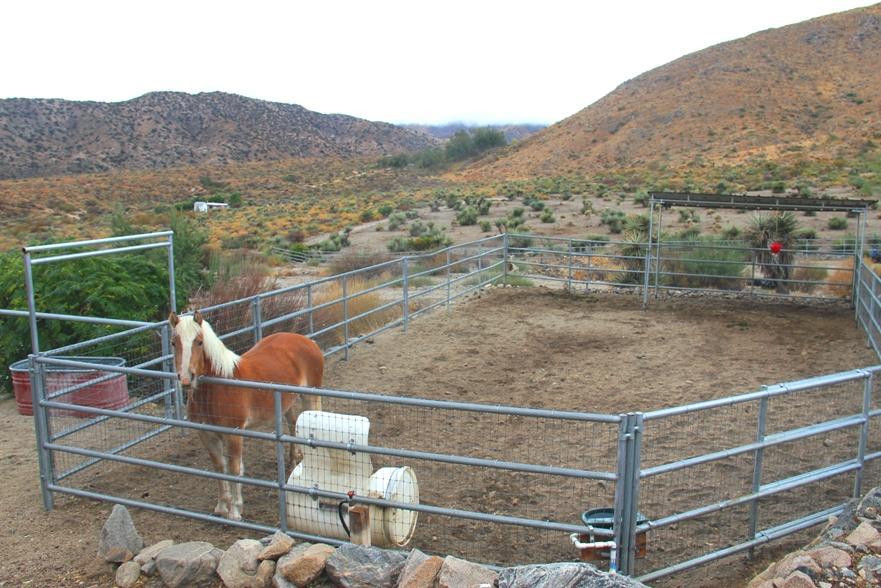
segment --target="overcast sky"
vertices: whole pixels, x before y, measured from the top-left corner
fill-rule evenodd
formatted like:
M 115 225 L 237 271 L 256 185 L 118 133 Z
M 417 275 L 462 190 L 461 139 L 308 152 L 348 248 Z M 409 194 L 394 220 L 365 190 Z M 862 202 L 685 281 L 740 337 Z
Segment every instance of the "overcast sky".
M 635 1 L 628 0 L 503 2 L 450 0 L 429 2 L 414 0 L 397 2 L 317 0 L 302 2 L 152 0 L 148 2 L 68 0 L 7 0 L 0 3 L 0 97 L 32 97 L 120 101 L 158 90 L 230 92 L 267 100 L 299 104 L 315 111 L 344 113 L 373 120 L 433 123 L 460 121 L 479 123 L 518 122 L 551 123 L 571 115 L 609 92 L 624 81 L 690 52 L 759 31 L 867 4 L 845 0 Z

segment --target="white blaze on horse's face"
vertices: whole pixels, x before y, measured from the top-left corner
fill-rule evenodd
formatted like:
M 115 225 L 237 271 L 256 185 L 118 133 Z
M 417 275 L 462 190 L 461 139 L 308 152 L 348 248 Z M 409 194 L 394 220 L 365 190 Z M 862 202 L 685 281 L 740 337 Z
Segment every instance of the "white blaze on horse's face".
M 168 317 L 173 330 L 172 344 L 174 348 L 175 366 L 181 385 L 190 386 L 194 380 L 204 373 L 205 360 L 203 350 L 202 319 L 201 314 L 197 312 L 194 317 L 178 317 L 173 313 Z

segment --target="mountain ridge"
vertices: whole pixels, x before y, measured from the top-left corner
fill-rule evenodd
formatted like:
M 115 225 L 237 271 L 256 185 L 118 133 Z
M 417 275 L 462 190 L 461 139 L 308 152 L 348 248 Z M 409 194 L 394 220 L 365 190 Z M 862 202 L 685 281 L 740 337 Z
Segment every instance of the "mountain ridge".
M 277 160 L 295 157 L 324 157 L 377 156 L 405 151 L 415 151 L 432 146 L 436 142 L 425 135 L 384 122 L 373 122 L 342 114 L 320 114 L 298 105 L 270 102 L 222 92 L 192 94 L 162 91 L 150 93 L 122 102 L 108 102 L 18 98 L 0 99 L 0 179 L 97 172 L 119 169 L 147 169 L 179 166 Z
M 881 3 L 756 33 L 693 52 L 626 81 L 604 97 L 576 113 L 498 154 L 465 170 L 465 176 L 524 177 L 539 175 L 560 175 L 618 168 L 680 166 L 709 161 L 715 164 L 739 164 L 751 158 L 785 159 L 846 157 L 865 149 L 877 149 L 881 132 Z

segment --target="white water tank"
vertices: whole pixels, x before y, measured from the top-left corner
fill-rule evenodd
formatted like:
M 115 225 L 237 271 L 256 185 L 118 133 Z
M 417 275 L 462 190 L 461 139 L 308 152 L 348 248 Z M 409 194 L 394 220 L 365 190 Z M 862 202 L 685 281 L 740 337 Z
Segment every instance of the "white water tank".
M 353 490 L 356 495 L 373 497 L 406 504 L 419 504 L 418 484 L 414 471 L 408 467 L 384 467 L 373 473 L 369 454 L 352 452 L 347 450 L 305 446 L 303 460 L 295 467 L 288 480 L 289 484 L 345 494 Z M 315 498 L 300 492 L 286 492 L 288 527 L 294 530 L 334 538 L 349 539 L 340 521 L 338 511 L 339 501 L 326 498 Z M 306 411 L 299 415 L 296 425 L 296 436 L 355 445 L 368 445 L 369 421 L 366 417 L 317 411 Z M 414 532 L 418 513 L 410 510 L 370 505 L 371 544 L 378 546 L 402 547 L 409 542 Z

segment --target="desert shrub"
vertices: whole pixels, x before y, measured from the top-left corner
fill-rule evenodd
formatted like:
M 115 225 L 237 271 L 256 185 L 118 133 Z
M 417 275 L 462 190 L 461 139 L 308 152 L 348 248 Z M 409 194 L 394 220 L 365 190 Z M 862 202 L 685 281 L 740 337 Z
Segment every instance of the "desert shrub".
M 547 208 L 542 211 L 540 218 L 541 223 L 554 223 L 556 220 L 552 210 Z
M 375 212 L 371 209 L 365 209 L 360 215 L 360 221 L 364 223 L 372 221 L 375 217 Z
M 482 232 L 487 233 L 491 231 L 492 229 L 492 223 L 488 220 L 483 220 L 478 224 L 480 224 L 480 228 Z
M 649 195 L 643 191 L 639 191 L 634 197 L 634 203 L 639 205 L 643 207 L 647 207 L 649 200 Z
M 394 211 L 394 207 L 389 203 L 385 203 L 380 205 L 377 210 L 380 215 L 384 218 L 388 217 Z
M 477 201 L 477 208 L 479 216 L 485 216 L 489 215 L 490 209 L 492 202 L 482 197 Z
M 394 212 L 388 216 L 388 231 L 394 231 L 400 229 L 406 222 L 406 218 L 404 212 Z
M 691 274 L 667 276 L 673 286 L 692 288 L 717 288 L 727 290 L 737 290 L 742 288 L 742 276 L 748 261 L 749 254 L 741 249 L 726 247 L 729 242 L 711 237 L 695 238 L 685 246 L 666 250 L 665 254 L 669 259 L 664 262 L 664 271 L 677 274 Z
M 351 317 L 369 313 L 362 317 L 350 322 L 348 332 L 350 338 L 369 333 L 400 317 L 403 312 L 398 304 L 381 310 L 374 310 L 381 306 L 383 301 L 379 291 L 363 292 L 371 287 L 371 282 L 358 278 L 348 278 L 346 285 L 347 301 L 344 306 L 342 299 L 343 291 L 341 280 L 334 280 L 317 289 L 313 297 L 313 306 L 327 305 L 314 311 L 313 318 L 315 330 L 327 329 L 339 324 L 317 338 L 319 343 L 325 347 L 343 344 L 345 337 L 345 329 L 341 324 L 347 314 Z
M 379 264 L 389 260 L 390 255 L 380 252 L 355 252 L 349 251 L 333 257 L 328 264 L 328 268 L 331 274 L 340 274 L 365 268 Z M 373 277 L 372 274 L 364 277 Z M 378 271 L 383 271 L 381 267 Z
M 604 209 L 601 215 L 601 223 L 607 225 L 611 233 L 618 234 L 622 232 L 624 228 L 624 223 L 626 216 L 623 211 L 612 209 Z
M 337 252 L 350 245 L 349 236 L 352 229 L 346 228 L 346 229 L 323 240 L 315 247 L 322 252 Z
M 828 219 L 827 228 L 831 230 L 843 230 L 847 229 L 848 223 L 846 217 L 832 217 Z
M 805 293 L 810 293 L 817 289 L 821 284 L 804 282 L 824 282 L 829 274 L 828 269 L 821 267 L 808 267 L 802 266 L 793 268 L 791 275 L 793 281 L 790 285 L 790 290 Z
M 458 213 L 456 219 L 459 224 L 463 226 L 468 226 L 477 224 L 478 212 L 476 208 L 472 206 L 467 206 Z
M 573 249 L 574 250 L 579 252 L 604 247 L 608 244 L 610 240 L 608 236 L 602 235 L 589 235 L 583 239 L 575 240 L 572 241 Z
M 389 250 L 394 252 L 413 251 L 423 251 L 448 246 L 452 241 L 441 228 L 436 226 L 433 222 L 423 223 L 417 221 L 412 224 L 410 228 L 410 238 L 405 238 L 399 237 L 392 240 L 387 246 Z
M 583 200 L 582 203 L 581 214 L 586 215 L 591 215 L 594 211 L 593 203 L 587 200 Z
M 723 239 L 730 240 L 735 240 L 741 236 L 741 230 L 737 227 L 733 225 L 727 225 L 722 231 L 721 235 Z
M 528 206 L 534 211 L 542 211 L 545 207 L 545 203 L 539 199 L 529 196 L 523 200 L 524 205 Z

